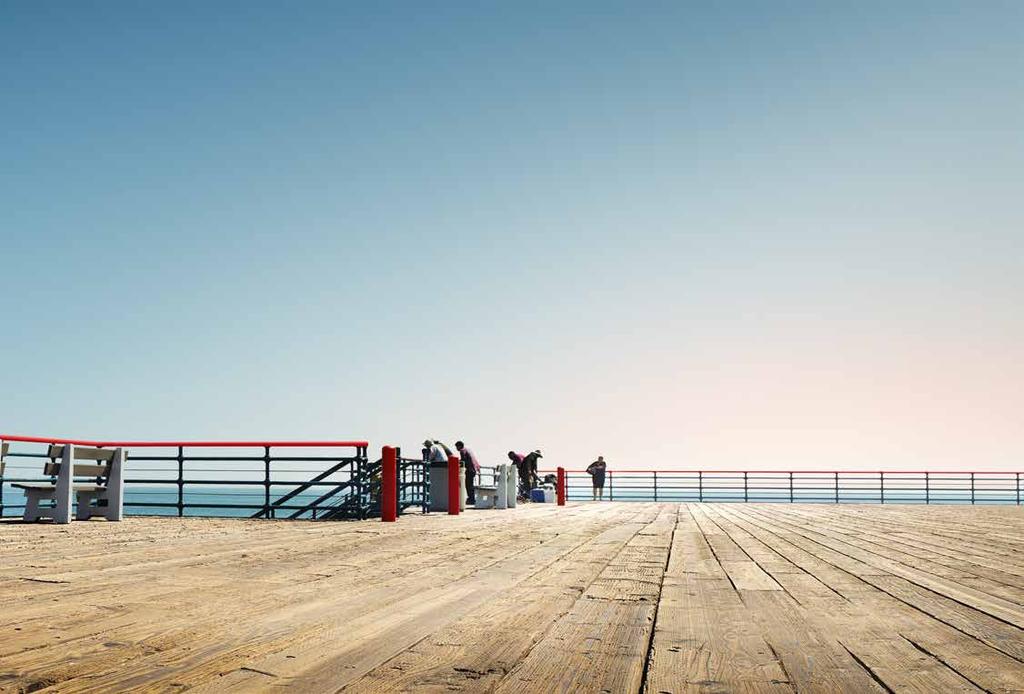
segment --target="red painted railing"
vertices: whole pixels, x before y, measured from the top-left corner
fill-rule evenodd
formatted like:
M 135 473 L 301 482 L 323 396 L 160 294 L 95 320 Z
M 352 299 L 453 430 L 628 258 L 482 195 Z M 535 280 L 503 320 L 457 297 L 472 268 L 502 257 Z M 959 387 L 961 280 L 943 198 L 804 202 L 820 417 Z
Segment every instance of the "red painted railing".
M 370 446 L 367 441 L 354 440 L 340 441 L 329 440 L 325 441 L 289 441 L 285 440 L 271 441 L 106 441 L 0 434 L 0 440 L 11 442 L 66 444 L 100 447 L 222 447 L 344 447 L 364 448 Z
M 367 517 L 373 510 L 376 479 L 367 456 L 368 442 L 359 440 L 161 441 L 102 440 L 1 434 L 1 441 L 41 446 L 42 450 L 9 450 L 0 473 L 0 490 L 10 483 L 44 481 L 45 476 L 37 461 L 47 457 L 46 445 L 56 444 L 129 449 L 125 504 L 130 513 L 251 516 L 265 518 L 302 518 Z M 20 494 L 4 494 L 0 491 L 0 516 L 25 504 Z

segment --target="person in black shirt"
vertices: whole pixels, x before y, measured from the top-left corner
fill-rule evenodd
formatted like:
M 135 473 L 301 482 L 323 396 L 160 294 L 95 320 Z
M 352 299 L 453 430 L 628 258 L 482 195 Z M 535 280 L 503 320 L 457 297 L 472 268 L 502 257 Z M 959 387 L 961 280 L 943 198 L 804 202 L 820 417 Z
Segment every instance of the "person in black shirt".
M 523 465 L 523 471 L 526 477 L 525 484 L 526 496 L 529 497 L 529 492 L 537 486 L 537 471 L 538 467 L 537 460 L 543 457 L 540 450 L 536 450 L 524 456 Z
M 603 456 L 599 456 L 597 460 L 593 462 L 587 467 L 586 472 L 591 475 L 593 488 L 593 500 L 603 500 L 603 489 L 607 466 Z

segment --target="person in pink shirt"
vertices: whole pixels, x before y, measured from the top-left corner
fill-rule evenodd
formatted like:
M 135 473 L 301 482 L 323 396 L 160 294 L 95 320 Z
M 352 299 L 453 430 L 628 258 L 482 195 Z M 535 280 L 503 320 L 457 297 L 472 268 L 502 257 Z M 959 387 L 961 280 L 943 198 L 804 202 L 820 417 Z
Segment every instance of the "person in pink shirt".
M 480 465 L 474 453 L 461 441 L 457 441 L 455 447 L 459 453 L 465 469 L 465 479 L 467 494 L 466 504 L 475 504 L 475 477 L 480 473 Z
M 518 497 L 522 499 L 529 496 L 528 490 L 524 493 L 525 484 L 524 480 L 528 477 L 525 468 L 525 455 L 512 451 L 508 451 L 508 458 L 517 469 L 519 482 Z

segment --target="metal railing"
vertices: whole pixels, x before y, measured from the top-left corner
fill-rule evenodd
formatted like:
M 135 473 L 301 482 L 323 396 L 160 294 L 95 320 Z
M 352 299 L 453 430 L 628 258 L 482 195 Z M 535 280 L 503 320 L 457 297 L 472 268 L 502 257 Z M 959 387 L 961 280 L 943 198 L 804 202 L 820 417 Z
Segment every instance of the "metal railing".
M 12 444 L 0 477 L 0 516 L 21 515 L 25 496 L 10 484 L 53 480 L 43 474 L 43 465 L 48 460 L 46 443 L 68 443 L 108 448 L 121 447 L 129 450 L 125 487 L 125 513 L 140 515 L 193 515 L 274 518 L 364 518 L 373 514 L 372 493 L 373 464 L 367 458 L 367 441 L 241 441 L 109 442 L 5 436 L 1 437 Z
M 397 510 L 399 515 L 411 508 L 418 507 L 422 513 L 429 513 L 431 501 L 430 492 L 430 465 L 421 458 L 402 458 L 401 453 L 401 448 L 396 449 L 397 477 L 398 486 L 397 493 Z
M 1021 505 L 1021 472 L 987 471 L 676 471 L 669 470 L 610 471 L 606 473 L 603 498 L 610 501 L 765 502 L 800 503 L 1007 504 Z M 591 477 L 582 470 L 566 472 L 568 500 L 591 500 L 593 495 Z

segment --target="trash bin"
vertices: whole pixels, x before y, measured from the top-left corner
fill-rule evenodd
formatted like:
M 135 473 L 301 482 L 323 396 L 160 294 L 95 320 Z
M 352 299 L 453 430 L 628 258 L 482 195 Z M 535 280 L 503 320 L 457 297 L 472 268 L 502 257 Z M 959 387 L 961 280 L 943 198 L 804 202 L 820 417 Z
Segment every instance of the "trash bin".
M 449 507 L 448 490 L 448 462 L 431 462 L 430 467 L 430 492 L 431 498 L 430 511 L 447 511 Z M 465 477 L 463 473 L 463 467 L 460 463 L 459 469 L 460 487 L 460 511 L 465 509 L 467 495 L 465 485 Z

